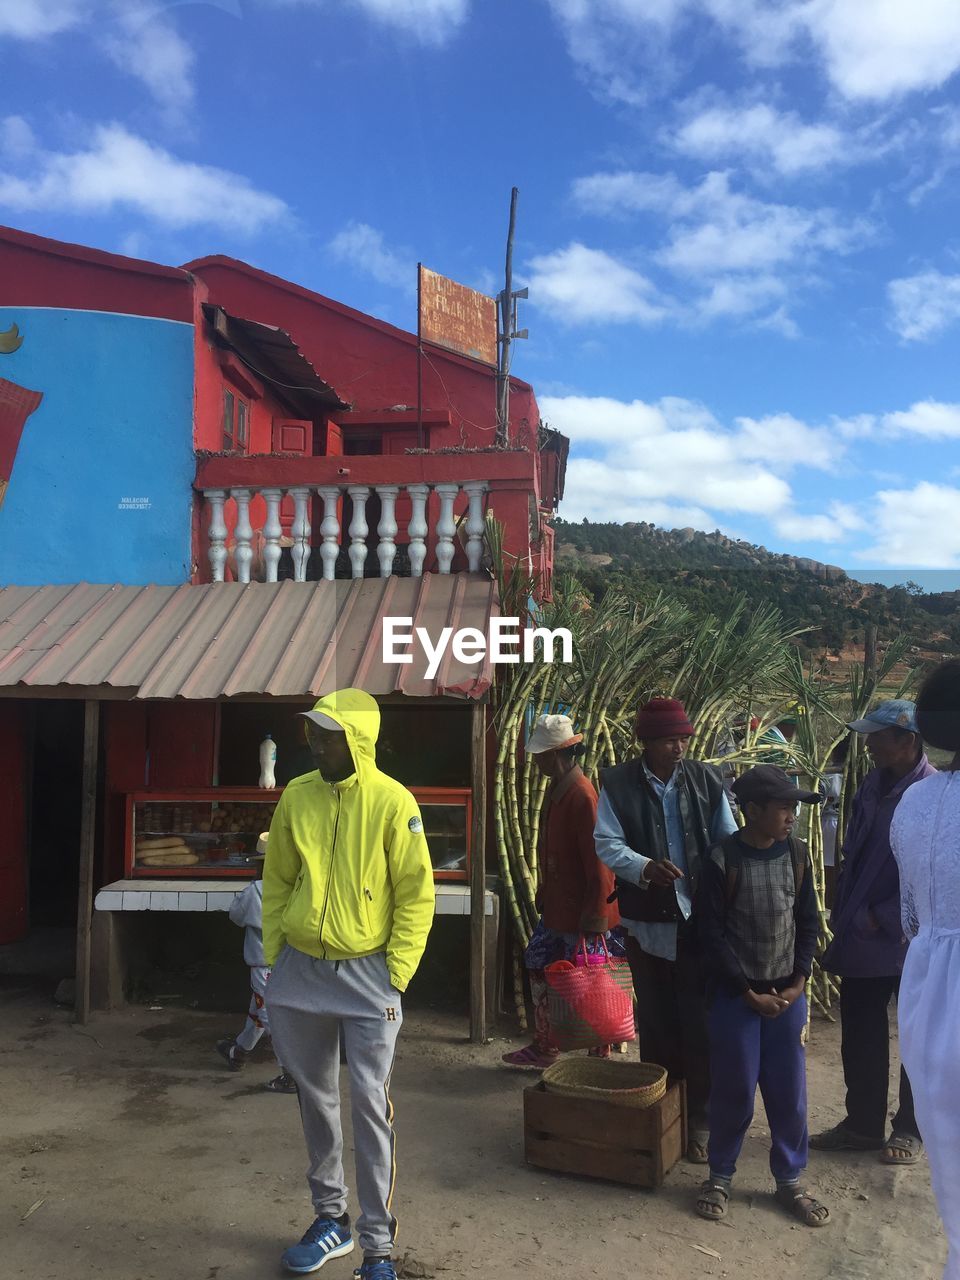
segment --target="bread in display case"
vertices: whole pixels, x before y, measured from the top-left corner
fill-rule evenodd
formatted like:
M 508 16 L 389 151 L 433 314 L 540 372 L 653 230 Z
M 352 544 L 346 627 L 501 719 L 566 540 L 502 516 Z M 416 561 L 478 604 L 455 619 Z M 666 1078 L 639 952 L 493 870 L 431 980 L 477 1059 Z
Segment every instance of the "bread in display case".
M 199 876 L 255 876 L 262 863 L 251 861 L 260 833 L 268 829 L 280 792 L 250 788 L 215 788 L 175 793 L 134 793 L 127 796 L 126 873 L 137 877 Z
M 281 791 L 225 787 L 166 792 L 137 792 L 126 795 L 125 875 L 138 878 L 251 877 L 259 874 L 262 862 L 252 861 L 260 833 L 268 830 Z M 467 882 L 469 874 L 472 814 L 471 791 L 445 788 L 410 788 L 420 807 L 435 880 Z

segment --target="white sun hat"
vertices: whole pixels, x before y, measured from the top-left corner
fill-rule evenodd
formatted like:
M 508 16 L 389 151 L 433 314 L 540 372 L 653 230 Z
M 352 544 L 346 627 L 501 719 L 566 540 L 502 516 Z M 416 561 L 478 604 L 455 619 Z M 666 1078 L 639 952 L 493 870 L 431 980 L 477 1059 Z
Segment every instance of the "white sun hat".
M 538 718 L 526 747 L 527 754 L 537 754 L 572 746 L 581 741 L 584 735 L 575 732 L 572 720 L 567 715 L 547 714 Z

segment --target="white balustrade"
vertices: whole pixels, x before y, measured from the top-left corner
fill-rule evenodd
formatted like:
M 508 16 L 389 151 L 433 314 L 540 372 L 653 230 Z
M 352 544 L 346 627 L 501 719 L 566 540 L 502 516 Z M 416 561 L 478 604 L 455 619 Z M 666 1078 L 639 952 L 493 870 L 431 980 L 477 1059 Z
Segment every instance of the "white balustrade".
M 324 514 L 320 527 L 322 541 L 320 552 L 323 565 L 323 579 L 332 581 L 335 577 L 335 567 L 339 552 L 340 523 L 338 512 L 338 505 L 340 497 L 340 486 L 323 486 L 318 489 L 318 493 L 324 502 Z
M 370 491 L 368 487 L 352 485 L 347 488 L 353 504 L 353 513 L 348 532 L 351 538 L 349 556 L 352 568 L 352 578 L 357 579 L 363 577 L 367 551 L 366 540 L 369 530 L 365 515 L 366 505 Z
M 265 511 L 257 543 L 262 542 L 262 571 L 266 581 L 277 582 L 282 556 L 281 504 L 287 495 L 293 500 L 294 514 L 290 529 L 293 576 L 296 581 L 306 581 L 311 554 L 311 501 L 315 494 L 323 503 L 323 516 L 318 528 L 318 549 L 324 580 L 333 580 L 345 540 L 353 578 L 363 578 L 368 557 L 369 527 L 366 508 L 372 492 L 379 501 L 376 553 L 381 577 L 391 577 L 404 533 L 411 577 L 423 576 L 431 530 L 427 512 L 431 489 L 436 493 L 439 509 L 432 533 L 437 572 L 450 574 L 456 552 L 457 521 L 453 510 L 462 491 L 467 503 L 464 526 L 467 567 L 473 574 L 481 569 L 485 532 L 484 497 L 489 487 L 486 481 L 472 480 L 455 483 L 364 486 L 349 484 L 257 488 L 206 489 L 203 495 L 209 511 L 207 554 L 212 582 L 224 582 L 228 559 L 239 582 L 249 583 L 254 561 L 254 529 L 251 523 L 251 502 L 261 497 Z M 409 499 L 410 513 L 405 529 L 398 523 L 397 504 L 404 492 Z M 227 544 L 231 534 L 224 505 L 229 497 L 237 507 L 232 527 L 231 560 Z M 353 510 L 348 529 L 343 530 L 340 513 L 343 499 L 350 497 Z
M 310 552 L 310 542 L 311 526 L 309 516 L 309 507 L 310 489 L 305 487 L 297 487 L 289 491 L 294 503 L 294 516 L 291 532 L 293 543 L 291 553 L 294 569 L 295 581 L 305 581 Z
M 395 506 L 399 491 L 399 486 L 376 486 L 376 492 L 381 502 L 381 517 L 377 527 L 379 541 L 377 553 L 380 565 L 380 576 L 385 578 L 391 576 L 396 550 L 395 538 L 398 532 L 395 511 Z
M 429 486 L 425 484 L 408 485 L 408 492 L 411 502 L 412 512 L 408 527 L 409 548 L 408 553 L 411 569 L 411 577 L 421 577 L 426 553 L 426 545 L 425 540 L 429 530 L 426 518 L 426 507 L 429 495 Z
M 226 541 L 228 531 L 224 518 L 224 505 L 227 496 L 225 490 L 206 490 L 205 495 L 210 511 L 210 520 L 208 529 L 209 547 L 209 560 L 213 582 L 223 582 L 227 558 Z
M 468 497 L 468 509 L 465 529 L 467 536 L 466 550 L 469 571 L 474 573 L 479 571 L 481 563 L 485 530 L 485 517 L 483 507 L 483 496 L 488 487 L 485 481 L 468 481 L 463 484 L 463 488 Z
M 250 521 L 249 507 L 251 496 L 250 489 L 239 488 L 230 490 L 230 495 L 235 502 L 237 511 L 234 532 L 235 543 L 234 554 L 238 581 L 242 583 L 250 583 L 250 572 L 253 556 L 252 543 L 253 531 Z
M 439 574 L 449 574 L 455 551 L 454 540 L 456 525 L 453 515 L 453 507 L 459 491 L 459 484 L 441 484 L 434 487 L 440 501 L 440 511 L 437 527 L 437 540 L 436 555 Z
M 281 489 L 262 489 L 262 496 L 266 505 L 266 516 L 262 531 L 264 540 L 263 554 L 265 569 L 265 578 L 267 582 L 277 582 L 279 561 L 281 557 L 281 547 L 280 542 L 283 532 L 280 516 L 280 506 L 283 495 Z

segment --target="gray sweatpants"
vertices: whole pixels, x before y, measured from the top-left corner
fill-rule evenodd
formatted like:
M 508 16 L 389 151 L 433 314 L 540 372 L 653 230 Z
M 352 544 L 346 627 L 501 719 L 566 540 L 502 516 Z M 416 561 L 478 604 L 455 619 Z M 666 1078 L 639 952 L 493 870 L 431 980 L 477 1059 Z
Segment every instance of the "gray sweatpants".
M 346 1212 L 347 1195 L 342 1162 L 343 1143 L 340 1110 L 340 1036 L 342 1032 L 350 1080 L 359 1215 L 357 1226 L 360 1245 L 365 1254 L 391 1254 L 397 1225 L 391 1210 L 395 1176 L 395 1149 L 389 1083 L 402 1016 L 400 993 L 391 985 L 384 953 L 337 962 L 318 959 L 286 946 L 271 973 L 266 996 L 274 1046 L 280 1060 L 297 1083 L 302 1121 L 309 1160 L 307 1176 L 317 1216 L 339 1217 Z

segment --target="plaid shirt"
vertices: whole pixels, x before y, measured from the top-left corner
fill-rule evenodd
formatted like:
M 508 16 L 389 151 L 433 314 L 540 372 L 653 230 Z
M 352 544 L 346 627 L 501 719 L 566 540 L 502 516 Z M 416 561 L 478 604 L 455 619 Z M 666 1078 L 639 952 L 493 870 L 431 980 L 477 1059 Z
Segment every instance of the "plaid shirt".
M 722 846 L 715 846 L 703 867 L 697 901 L 696 916 L 708 974 L 734 992 L 743 993 L 749 988 L 764 992 L 772 986 L 786 986 L 797 976 L 809 977 L 819 929 L 819 919 L 812 874 L 809 862 L 797 894 L 793 863 L 787 842 L 780 842 L 765 850 L 756 849 L 739 839 L 741 862 L 739 881 L 733 901 L 728 901 L 726 865 Z
M 762 859 L 747 856 L 743 858 L 738 889 L 733 902 L 728 906 L 725 930 L 728 942 L 744 973 L 763 981 L 771 982 L 793 972 L 796 929 L 793 911 L 796 892 L 794 866 L 787 847 L 778 856 Z M 723 861 L 723 851 L 714 850 L 710 858 Z

